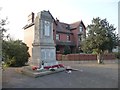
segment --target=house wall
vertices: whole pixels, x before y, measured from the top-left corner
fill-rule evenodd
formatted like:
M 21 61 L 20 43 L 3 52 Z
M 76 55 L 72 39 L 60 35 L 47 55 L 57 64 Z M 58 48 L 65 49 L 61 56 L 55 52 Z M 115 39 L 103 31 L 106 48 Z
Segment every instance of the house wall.
M 75 44 L 77 48 L 78 46 L 78 28 L 74 30 L 72 30 L 73 36 L 73 41 Z
M 73 30 L 72 29 L 73 37 L 73 41 L 76 45 L 76 49 L 77 49 L 80 43 L 79 39 L 78 34 L 80 34 L 84 35 L 84 39 L 86 36 L 86 29 L 84 28 L 82 24 L 80 26 L 82 26 L 83 28 L 83 32 L 81 32 L 83 33 L 79 32 L 79 25 L 77 28 Z
M 74 42 L 74 38 L 73 34 L 70 34 L 70 39 L 73 43 Z
M 56 25 L 54 21 L 53 26 L 53 38 L 55 45 L 56 43 Z
M 34 39 L 34 25 L 24 30 L 24 39 L 25 45 L 26 43 L 29 48 L 29 50 L 28 50 L 31 57 L 32 55 L 32 46 L 33 48 L 32 44 Z
M 67 41 L 67 35 L 62 33 L 59 33 L 60 37 L 60 41 Z
M 68 40 L 67 39 L 67 35 L 70 35 L 70 39 L 71 43 L 74 39 L 73 40 L 73 35 L 71 34 L 60 33 L 56 33 L 60 35 L 59 38 L 60 36 L 60 41 L 62 41 L 67 42 Z M 55 38 L 56 38 L 56 37 L 55 36 Z

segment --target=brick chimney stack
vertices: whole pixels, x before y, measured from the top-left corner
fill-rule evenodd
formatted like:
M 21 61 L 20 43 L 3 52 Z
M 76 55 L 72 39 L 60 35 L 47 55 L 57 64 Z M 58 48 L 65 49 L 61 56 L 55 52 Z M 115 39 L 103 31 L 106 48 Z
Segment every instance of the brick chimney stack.
M 34 13 L 33 12 L 29 15 L 28 16 L 28 24 L 34 23 Z

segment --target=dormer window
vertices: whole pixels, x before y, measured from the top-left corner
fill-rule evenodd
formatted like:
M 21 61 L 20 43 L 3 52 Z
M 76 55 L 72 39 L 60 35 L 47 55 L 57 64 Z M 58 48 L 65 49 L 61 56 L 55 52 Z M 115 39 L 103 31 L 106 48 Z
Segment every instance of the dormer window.
M 83 31 L 83 27 L 81 25 L 79 28 L 80 33 L 81 32 Z
M 66 29 L 70 30 L 70 25 L 66 25 Z

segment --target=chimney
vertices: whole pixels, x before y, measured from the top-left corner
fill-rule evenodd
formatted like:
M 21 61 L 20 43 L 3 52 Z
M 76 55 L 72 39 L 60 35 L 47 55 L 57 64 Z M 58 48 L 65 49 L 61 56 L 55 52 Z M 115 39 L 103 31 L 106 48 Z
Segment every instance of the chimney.
M 34 23 L 34 13 L 33 12 L 29 15 L 28 16 L 28 24 Z
M 59 21 L 56 17 L 56 21 L 59 22 Z

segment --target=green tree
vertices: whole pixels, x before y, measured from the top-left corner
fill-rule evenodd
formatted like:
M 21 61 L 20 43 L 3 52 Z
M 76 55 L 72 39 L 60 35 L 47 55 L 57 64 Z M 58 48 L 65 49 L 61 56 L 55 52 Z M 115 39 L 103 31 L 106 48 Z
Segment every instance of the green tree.
M 1 19 L 0 17 L 0 39 L 2 40 L 4 38 L 8 38 L 9 36 L 9 34 L 5 36 L 5 32 L 6 33 L 8 29 L 5 28 L 5 27 L 8 23 L 7 18 L 5 19 Z
M 3 57 L 5 64 L 7 64 L 9 66 L 21 66 L 26 65 L 24 64 L 28 62 L 28 59 L 30 56 L 28 52 L 28 48 L 25 43 L 24 43 L 20 40 L 14 40 L 16 41 L 12 40 L 6 41 L 4 39 L 3 44 L 3 49 L 2 47 L 3 51 Z
M 115 33 L 116 28 L 114 28 L 114 27 L 111 23 L 110 25 L 106 19 L 101 20 L 98 16 L 97 18 L 93 18 L 92 23 L 93 24 L 88 25 L 87 28 L 88 32 L 88 36 L 84 42 L 81 44 L 83 44 L 82 49 L 86 52 L 91 52 L 93 51 L 97 53 L 97 57 L 98 63 L 102 63 L 103 62 L 102 57 L 103 54 L 105 50 L 109 50 L 107 51 L 112 52 L 112 48 L 113 50 L 114 46 L 115 48 L 118 42 L 118 37 Z
M 7 17 L 6 19 L 2 19 L 0 16 L 0 65 L 1 63 L 0 67 L 2 65 L 1 60 L 2 62 L 2 44 L 3 38 L 7 37 L 8 39 L 8 34 L 6 37 L 4 34 L 7 30 L 5 27 L 7 23 Z

